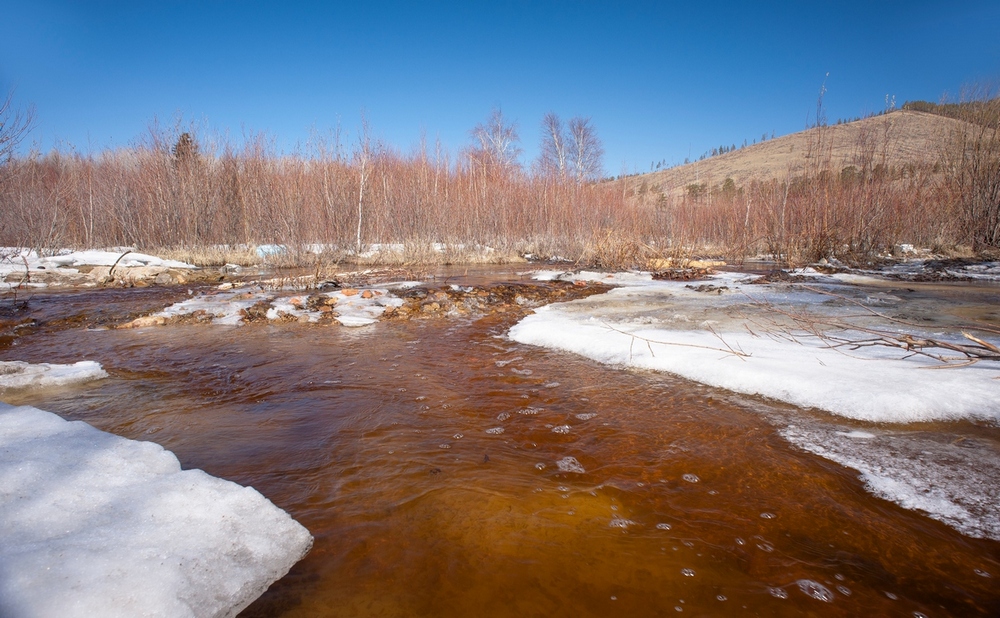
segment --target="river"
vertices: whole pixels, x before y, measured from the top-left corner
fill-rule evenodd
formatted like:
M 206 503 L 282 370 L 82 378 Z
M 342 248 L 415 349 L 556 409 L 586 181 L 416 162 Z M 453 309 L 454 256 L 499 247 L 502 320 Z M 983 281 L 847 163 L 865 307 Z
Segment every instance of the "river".
M 316 539 L 311 553 L 241 616 L 630 616 L 693 615 L 942 616 L 1000 615 L 1000 541 L 963 534 L 952 526 L 874 495 L 855 471 L 807 449 L 789 435 L 844 426 L 826 413 L 704 385 L 666 373 L 605 365 L 576 355 L 513 342 L 507 335 L 518 316 L 507 314 L 383 321 L 360 329 L 294 322 L 230 327 L 195 324 L 124 330 L 100 328 L 186 297 L 184 289 L 149 289 L 40 294 L 29 302 L 40 325 L 35 332 L 2 343 L 0 359 L 39 362 L 99 361 L 111 377 L 82 386 L 4 395 L 9 403 L 32 405 L 128 438 L 155 441 L 175 453 L 184 466 L 254 487 L 309 529 Z M 921 457 L 946 461 L 955 448 L 992 463 L 1000 450 L 1000 429 L 988 422 L 950 421 L 907 424 L 854 423 L 858 432 L 908 433 L 900 448 L 929 444 Z M 983 506 L 995 516 L 998 504 Z

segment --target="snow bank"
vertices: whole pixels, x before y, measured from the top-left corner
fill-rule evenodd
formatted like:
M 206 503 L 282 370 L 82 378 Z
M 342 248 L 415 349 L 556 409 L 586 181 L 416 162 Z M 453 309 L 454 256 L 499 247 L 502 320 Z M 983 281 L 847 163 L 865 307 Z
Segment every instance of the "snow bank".
M 179 261 L 159 258 L 155 256 L 135 252 L 86 250 L 88 251 L 77 251 L 55 256 L 41 258 L 38 262 L 43 265 L 58 267 L 71 267 L 87 265 L 94 266 L 113 266 L 117 263 L 118 267 L 126 268 L 133 267 L 154 267 L 188 269 L 194 269 L 196 266 Z
M 513 327 L 508 335 L 516 341 L 572 352 L 607 364 L 665 371 L 693 380 L 747 394 L 765 396 L 800 406 L 818 408 L 853 419 L 880 422 L 908 422 L 966 418 L 1000 420 L 997 373 L 984 364 L 953 370 L 932 370 L 940 363 L 918 357 L 904 359 L 902 350 L 875 347 L 849 351 L 831 349 L 820 339 L 800 332 L 794 341 L 767 331 L 765 322 L 776 309 L 803 309 L 830 317 L 860 312 L 856 306 L 815 292 L 780 286 L 751 286 L 734 274 L 720 274 L 707 283 L 709 293 L 696 291 L 698 284 L 652 280 L 636 275 L 599 279 L 619 282 L 622 286 L 607 294 L 541 308 Z M 878 307 L 894 301 L 891 295 L 866 295 L 860 300 Z
M 0 288 L 26 287 L 35 288 L 43 288 L 53 284 L 85 284 L 95 274 L 85 275 L 80 272 L 79 267 L 111 267 L 117 264 L 118 269 L 152 269 L 153 273 L 160 272 L 170 269 L 196 269 L 194 265 L 174 260 L 163 259 L 150 255 L 123 250 L 113 251 L 73 251 L 63 250 L 54 256 L 40 257 L 36 251 L 24 248 L 0 247 Z
M 98 430 L 82 422 L 69 422 L 39 409 L 0 404 L 0 615 L 11 618 L 54 616 L 234 616 L 305 555 L 313 542 L 309 532 L 253 489 L 209 476 L 201 470 L 182 470 L 173 454 L 153 443 L 128 440 Z
M 82 361 L 72 364 L 52 364 L 48 363 L 34 364 L 18 361 L 0 361 L 0 392 L 9 389 L 51 387 L 61 386 L 103 378 L 108 376 L 99 363 L 92 361 Z

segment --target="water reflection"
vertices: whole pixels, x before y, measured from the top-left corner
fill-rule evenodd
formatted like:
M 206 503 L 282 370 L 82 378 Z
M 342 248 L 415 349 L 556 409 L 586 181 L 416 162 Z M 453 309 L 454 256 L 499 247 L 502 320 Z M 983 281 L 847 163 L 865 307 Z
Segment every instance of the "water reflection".
M 417 320 L 351 329 L 293 324 L 232 329 L 192 325 L 129 331 L 64 330 L 38 333 L 17 347 L 19 361 L 99 360 L 113 377 L 82 389 L 21 395 L 21 400 L 130 438 L 153 440 L 175 452 L 184 465 L 255 487 L 311 530 L 317 541 L 311 553 L 244 614 L 250 616 L 661 615 L 667 613 L 793 615 L 1000 615 L 1000 543 L 963 536 L 945 525 L 871 496 L 853 471 L 791 446 L 767 415 L 807 417 L 809 413 L 652 373 L 620 371 L 576 358 L 512 343 L 504 338 L 509 318 L 489 317 L 478 320 Z

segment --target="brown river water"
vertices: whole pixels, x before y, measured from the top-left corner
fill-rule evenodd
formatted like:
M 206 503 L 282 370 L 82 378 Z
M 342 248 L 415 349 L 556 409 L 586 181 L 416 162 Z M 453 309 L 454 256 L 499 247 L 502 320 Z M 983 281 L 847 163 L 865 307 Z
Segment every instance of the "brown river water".
M 967 537 L 944 524 L 868 494 L 856 472 L 796 448 L 780 436 L 773 418 L 814 413 L 656 373 L 619 370 L 570 355 L 513 343 L 504 337 L 515 318 L 506 315 L 383 322 L 359 329 L 293 323 L 235 328 L 194 324 L 132 330 L 93 329 L 137 311 L 157 309 L 184 296 L 184 290 L 93 290 L 32 298 L 34 316 L 51 326 L 0 345 L 0 360 L 51 362 L 100 361 L 111 378 L 72 388 L 5 395 L 9 403 L 27 403 L 132 439 L 155 441 L 175 453 L 184 466 L 254 487 L 308 528 L 316 539 L 312 551 L 241 616 L 646 616 L 681 615 L 1000 616 L 1000 542 Z M 996 441 L 997 429 L 968 424 L 961 430 Z M 954 432 L 956 424 L 926 424 L 922 432 Z

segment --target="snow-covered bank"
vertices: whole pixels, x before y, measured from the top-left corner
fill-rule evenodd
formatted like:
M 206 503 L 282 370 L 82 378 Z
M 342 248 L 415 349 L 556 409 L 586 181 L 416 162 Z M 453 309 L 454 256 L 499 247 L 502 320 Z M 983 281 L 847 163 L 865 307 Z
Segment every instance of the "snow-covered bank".
M 306 554 L 313 540 L 307 530 L 251 488 L 209 476 L 201 470 L 182 470 L 175 456 L 154 443 L 129 440 L 102 432 L 83 422 L 69 422 L 39 409 L 0 404 L 0 615 L 13 618 L 33 616 L 234 616 Z
M 99 363 L 92 361 L 82 361 L 72 364 L 53 364 L 49 363 L 31 364 L 20 361 L 0 361 L 0 392 L 9 389 L 55 387 L 68 385 L 102 378 L 108 376 Z
M 570 352 L 616 366 L 664 371 L 713 386 L 830 412 L 837 416 L 798 413 L 762 403 L 758 405 L 786 439 L 805 450 L 858 471 L 870 493 L 924 513 L 971 536 L 1000 539 L 996 475 L 1000 468 L 997 445 L 988 439 L 949 434 L 946 430 L 937 441 L 927 438 L 934 433 L 908 424 L 916 422 L 970 420 L 993 427 L 1000 423 L 1000 369 L 994 361 L 943 370 L 939 362 L 895 348 L 881 346 L 833 349 L 828 340 L 789 324 L 786 313 L 795 312 L 883 330 L 905 329 L 941 340 L 962 342 L 961 332 L 947 326 L 946 306 L 909 305 L 890 289 L 846 285 L 842 277 L 810 276 L 811 285 L 752 285 L 744 275 L 724 273 L 696 283 L 655 281 L 647 274 L 541 273 L 538 277 L 598 280 L 621 286 L 606 294 L 545 306 L 520 321 L 508 333 L 514 341 Z M 866 309 L 911 316 L 932 326 L 922 328 L 880 319 Z M 837 336 L 864 338 L 863 332 L 839 331 Z M 893 423 L 886 429 L 856 423 Z
M 159 276 L 161 284 L 173 281 L 168 271 L 193 271 L 197 267 L 180 261 L 165 259 L 124 249 L 116 251 L 91 250 L 81 251 L 62 250 L 51 256 L 40 256 L 36 251 L 22 248 L 0 247 L 0 289 L 27 288 L 43 288 L 52 285 L 94 285 L 111 280 L 112 270 L 132 281 L 154 280 Z
M 510 337 L 516 341 L 572 352 L 607 364 L 665 371 L 693 380 L 747 394 L 764 396 L 801 406 L 817 408 L 853 419 L 880 422 L 908 422 L 967 418 L 1000 421 L 1000 399 L 996 368 L 984 363 L 956 370 L 930 369 L 941 364 L 897 349 L 876 346 L 857 349 L 832 349 L 825 340 L 807 333 L 768 332 L 769 323 L 781 310 L 808 311 L 819 316 L 840 317 L 864 312 L 848 300 L 800 287 L 750 285 L 742 274 L 723 273 L 702 284 L 652 280 L 648 275 L 622 274 L 612 276 L 583 273 L 575 276 L 621 285 L 608 294 L 541 308 L 511 328 Z M 900 301 L 889 294 L 864 293 L 857 302 L 883 310 Z M 952 336 L 960 342 L 961 334 L 937 333 L 938 338 Z

